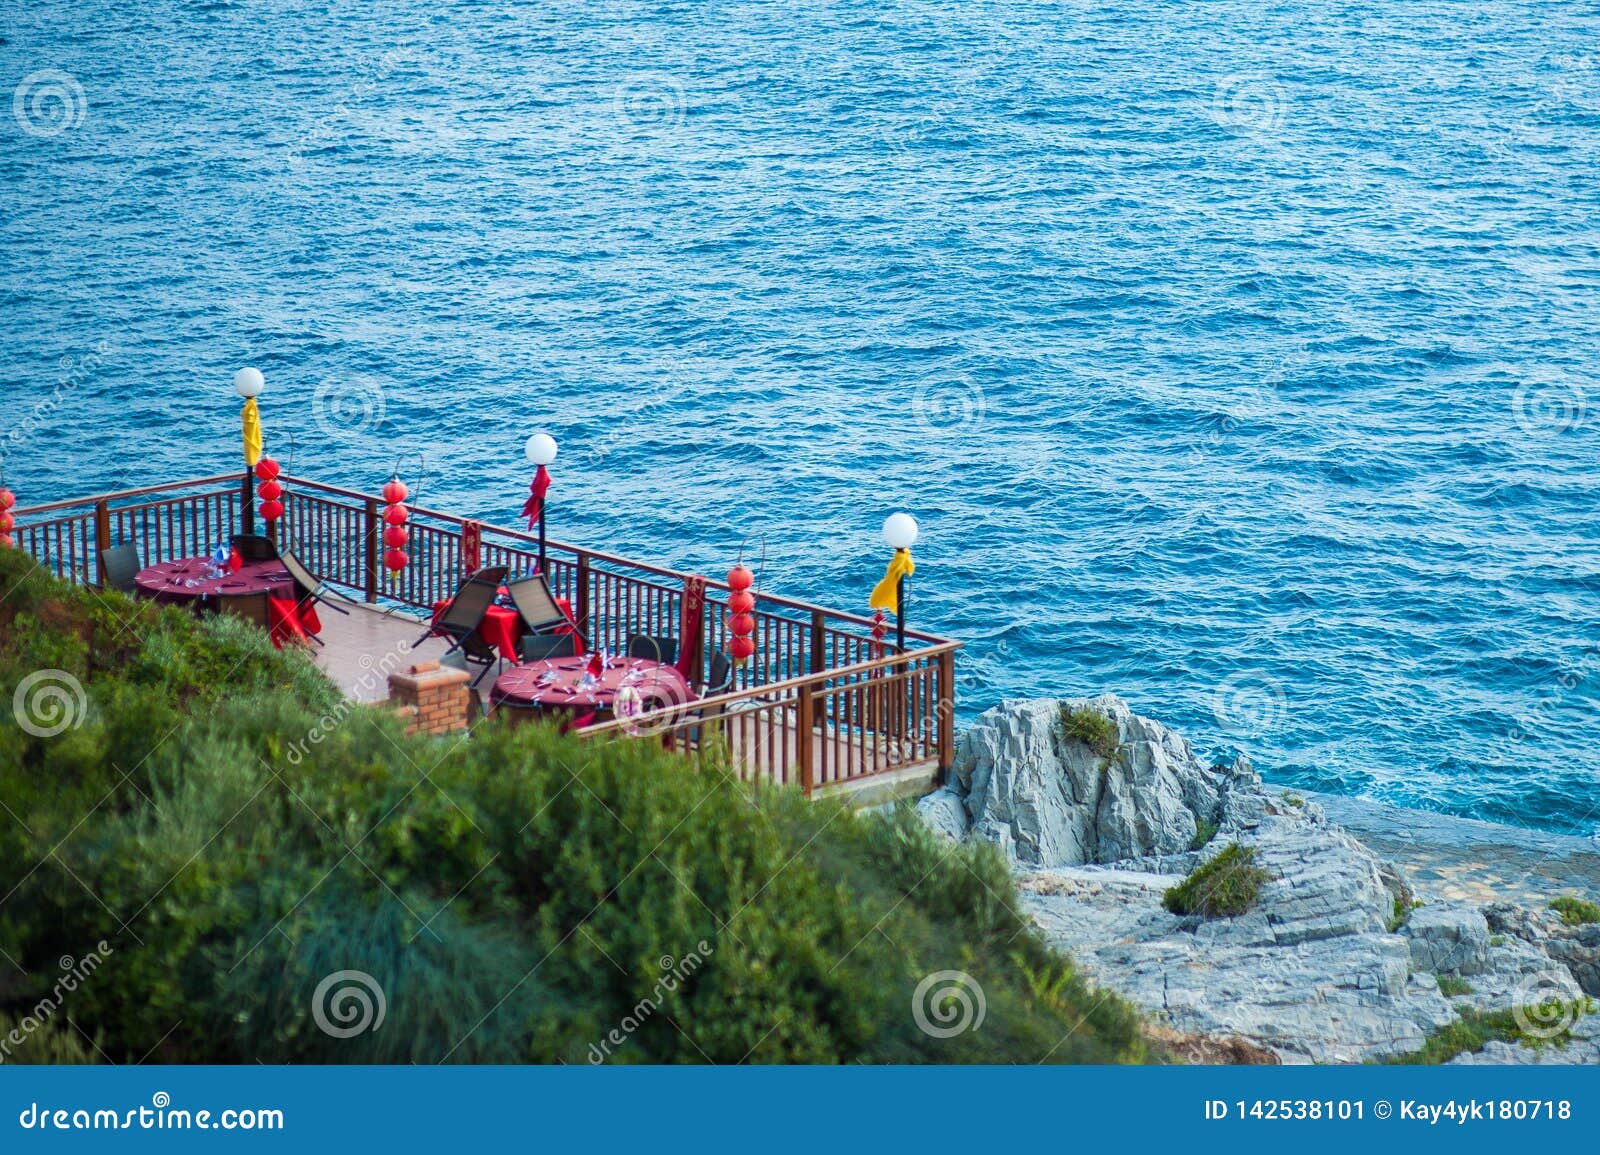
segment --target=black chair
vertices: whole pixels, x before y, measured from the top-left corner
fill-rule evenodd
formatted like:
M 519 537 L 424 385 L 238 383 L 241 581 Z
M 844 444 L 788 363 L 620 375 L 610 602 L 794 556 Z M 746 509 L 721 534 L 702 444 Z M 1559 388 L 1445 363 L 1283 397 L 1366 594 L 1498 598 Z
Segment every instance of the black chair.
M 665 664 L 672 664 L 677 660 L 678 644 L 676 639 L 637 634 L 627 636 L 625 649 L 628 657 L 652 660 Z
M 484 669 L 472 683 L 474 688 L 487 672 L 498 664 L 501 656 L 479 635 L 479 628 L 498 594 L 499 578 L 485 580 L 476 574 L 463 582 L 445 609 L 413 645 L 418 647 L 431 636 L 440 635 L 452 640 L 446 654 L 460 650 L 469 662 L 483 665 Z
M 277 559 L 289 573 L 297 587 L 297 602 L 303 606 L 308 600 L 319 603 L 347 616 L 356 603 L 329 588 L 325 582 L 315 577 L 291 551 L 283 550 L 275 555 Z
M 104 575 L 104 587 L 134 594 L 137 588 L 135 577 L 143 567 L 137 546 L 131 542 L 100 550 L 100 557 Z
M 701 696 L 708 697 L 727 692 L 732 687 L 734 670 L 733 662 L 727 654 L 719 651 L 712 655 L 710 666 L 710 676 Z
M 509 595 L 527 632 L 537 634 L 548 633 L 557 628 L 568 624 L 566 616 L 559 607 L 543 575 L 534 575 L 505 583 Z
M 530 634 L 520 638 L 518 643 L 519 657 L 523 663 L 555 658 L 571 657 L 577 654 L 575 637 L 570 634 Z
M 230 542 L 233 550 L 237 551 L 242 561 L 247 562 L 277 560 L 280 555 L 276 544 L 268 537 L 261 534 L 234 534 Z

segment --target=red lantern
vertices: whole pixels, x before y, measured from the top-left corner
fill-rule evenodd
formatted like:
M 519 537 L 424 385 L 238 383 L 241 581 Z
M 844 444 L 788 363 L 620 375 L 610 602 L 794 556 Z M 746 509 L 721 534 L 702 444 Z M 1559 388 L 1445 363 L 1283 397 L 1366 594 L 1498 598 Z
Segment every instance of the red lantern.
M 16 499 L 14 493 L 8 488 L 0 488 L 0 511 L 8 510 L 14 507 Z
M 409 495 L 409 487 L 393 474 L 381 489 L 382 498 L 387 504 L 383 516 L 385 527 L 383 541 L 388 548 L 384 556 L 384 563 L 392 578 L 397 577 L 410 561 L 403 547 L 409 542 L 409 510 L 403 503 Z
M 728 601 L 728 613 L 726 624 L 729 636 L 728 643 L 728 652 L 735 662 L 743 662 L 756 652 L 756 644 L 752 636 L 755 629 L 754 609 L 756 600 L 751 588 L 754 582 L 754 574 L 740 562 L 728 571 L 726 580 L 731 592 Z
M 280 474 L 280 465 L 271 457 L 262 457 L 255 466 L 255 475 L 260 483 L 257 493 L 260 499 L 259 513 L 264 522 L 268 523 L 269 533 L 274 524 L 283 517 L 285 491 L 282 483 L 277 480 Z
M 0 534 L 5 534 L 9 535 L 14 527 L 14 517 L 8 512 L 0 512 Z

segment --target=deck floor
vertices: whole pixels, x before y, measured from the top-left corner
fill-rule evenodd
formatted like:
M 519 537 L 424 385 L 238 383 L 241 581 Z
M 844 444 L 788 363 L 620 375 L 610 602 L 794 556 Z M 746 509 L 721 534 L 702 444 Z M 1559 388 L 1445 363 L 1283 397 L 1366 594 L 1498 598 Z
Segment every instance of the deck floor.
M 314 647 L 316 662 L 347 697 L 364 702 L 380 702 L 389 696 L 388 675 L 405 672 L 413 663 L 440 658 L 447 650 L 444 640 L 433 636 L 419 642 L 425 626 L 423 619 L 406 612 L 387 612 L 355 603 L 347 616 L 324 607 L 319 609 L 324 645 Z M 797 782 L 797 728 L 792 710 L 765 710 L 742 718 L 737 712 L 724 719 L 724 728 L 735 764 L 752 773 L 757 766 L 789 766 L 789 781 Z M 822 789 L 853 789 L 860 775 L 879 760 L 875 742 L 863 743 L 859 735 L 824 734 L 814 727 L 812 745 L 813 778 Z M 938 769 L 935 760 L 915 762 L 892 772 L 858 780 L 882 788 L 904 782 L 908 791 L 924 789 Z M 493 669 L 479 681 L 476 691 L 485 710 L 496 673 Z

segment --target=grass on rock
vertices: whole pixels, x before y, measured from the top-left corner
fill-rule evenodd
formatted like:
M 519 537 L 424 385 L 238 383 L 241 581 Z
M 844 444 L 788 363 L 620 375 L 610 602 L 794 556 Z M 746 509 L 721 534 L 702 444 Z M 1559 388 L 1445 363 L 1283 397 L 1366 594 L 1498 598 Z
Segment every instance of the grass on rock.
M 1459 1010 L 1457 1020 L 1429 1034 L 1423 1046 L 1419 1050 L 1391 1058 L 1388 1063 L 1430 1065 L 1445 1064 L 1460 1054 L 1481 1052 L 1489 1041 L 1514 1042 L 1536 1050 L 1547 1046 L 1564 1047 L 1571 1039 L 1570 1026 L 1577 1018 L 1593 1010 L 1591 1001 L 1586 999 L 1581 1004 L 1552 1000 L 1528 1010 L 1524 1016 L 1531 1024 L 1566 1024 L 1553 1035 L 1534 1035 L 1527 1032 L 1513 1009 L 1490 1011 Z
M 1119 735 L 1117 725 L 1110 717 L 1087 705 L 1063 705 L 1060 710 L 1060 723 L 1062 734 L 1067 740 L 1080 742 L 1087 746 L 1096 756 L 1108 762 L 1116 755 L 1119 745 Z
M 714 757 L 697 766 L 648 742 L 583 742 L 541 726 L 480 725 L 467 739 L 408 736 L 387 709 L 349 707 L 303 653 L 274 651 L 264 634 L 226 616 L 204 618 L 58 583 L 15 549 L 0 553 L 0 695 L 10 704 L 22 680 L 41 671 L 82 687 L 67 728 L 51 736 L 0 726 L 0 802 L 27 822 L 0 821 L 0 940 L 11 959 L 0 978 L 0 1027 L 21 1024 L 62 975 L 59 960 L 107 943 L 106 960 L 6 1056 L 6 1062 L 342 1063 L 529 1062 L 906 1063 L 1122 1062 L 1148 1058 L 1136 1013 L 1125 1001 L 1094 989 L 1035 933 L 999 851 L 982 843 L 950 847 L 908 814 L 865 816 L 781 790 L 752 790 Z M 385 993 L 383 1026 L 341 1039 L 319 1028 L 312 1003 L 319 984 L 337 971 L 365 971 Z M 939 971 L 962 971 L 983 1021 L 946 1039 L 921 1028 L 912 1002 L 925 978 Z M 956 1003 L 932 991 L 921 1018 L 939 1025 Z
M 1565 925 L 1574 926 L 1600 923 L 1600 905 L 1569 895 L 1563 895 L 1549 902 L 1549 908 L 1559 913 Z
M 1257 901 L 1262 887 L 1273 878 L 1269 872 L 1255 863 L 1255 849 L 1231 843 L 1212 859 L 1195 870 L 1182 882 L 1168 889 L 1162 898 L 1166 909 L 1177 915 L 1197 915 L 1207 918 L 1239 916 L 1247 912 Z
M 1474 989 L 1468 981 L 1457 976 L 1441 975 L 1436 978 L 1440 993 L 1448 997 L 1458 997 L 1474 993 Z

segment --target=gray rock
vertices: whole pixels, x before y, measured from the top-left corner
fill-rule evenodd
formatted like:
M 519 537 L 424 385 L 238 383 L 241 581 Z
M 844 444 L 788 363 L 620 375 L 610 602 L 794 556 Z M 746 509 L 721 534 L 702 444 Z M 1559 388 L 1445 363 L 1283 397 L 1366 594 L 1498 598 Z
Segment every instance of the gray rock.
M 1413 909 L 1402 931 L 1409 940 L 1412 961 L 1419 970 L 1456 976 L 1469 976 L 1485 973 L 1489 968 L 1490 930 L 1484 914 L 1476 908 L 1464 903 L 1438 903 Z
M 1168 855 L 1187 851 L 1195 837 L 1200 817 L 1212 822 L 1220 812 L 1225 774 L 1204 765 L 1186 741 L 1158 723 L 1139 717 L 1119 698 L 1107 696 L 1092 700 L 1009 702 L 987 711 L 962 735 L 955 757 L 955 786 L 964 797 L 974 833 L 999 844 L 1016 862 L 1034 867 L 1113 861 L 1147 855 Z M 1062 706 L 1091 708 L 1108 718 L 1116 728 L 1118 747 L 1111 759 L 1100 757 L 1082 741 L 1066 737 L 1060 724 Z
M 955 842 L 959 842 L 966 837 L 969 827 L 969 820 L 960 795 L 947 786 L 922 798 L 917 804 L 918 814 L 925 823 L 937 833 Z
M 1413 910 L 1415 878 L 1327 819 L 1323 805 L 1296 792 L 1268 789 L 1244 757 L 1225 769 L 1204 764 L 1182 738 L 1109 696 L 1092 700 L 1008 702 L 982 714 L 958 744 L 953 782 L 918 805 L 924 821 L 949 838 L 984 837 L 998 844 L 1021 870 L 1025 905 L 1048 941 L 1073 955 L 1084 974 L 1182 1032 L 1247 1040 L 1270 1048 L 1287 1061 L 1358 1063 L 1414 1050 L 1462 1009 L 1499 1010 L 1527 1004 L 1530 991 L 1600 987 L 1600 927 L 1566 928 L 1555 914 L 1502 903 L 1483 908 L 1431 889 Z M 1250 911 L 1235 919 L 1174 916 L 1161 903 L 1165 891 L 1234 841 L 1251 848 L 1270 877 Z M 1600 1062 L 1600 1016 L 1585 1016 L 1566 1047 L 1493 1047 L 1463 1061 Z M 1118 745 L 1108 760 L 1063 733 L 1062 705 L 1093 709 L 1115 725 Z M 1412 913 L 1401 934 L 1387 930 L 1398 904 Z M 1212 842 L 1191 850 L 1202 822 L 1218 827 Z M 1463 979 L 1444 997 L 1436 975 Z

